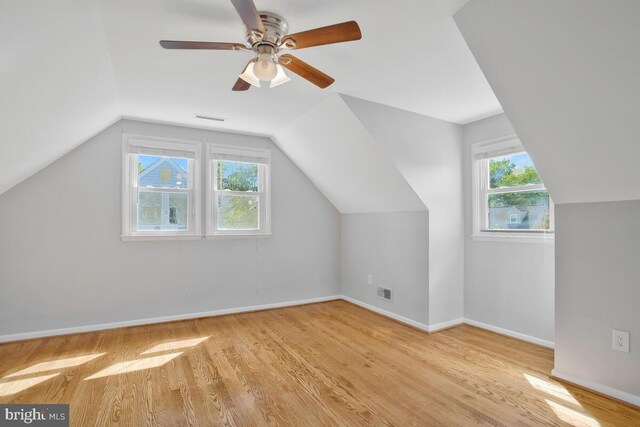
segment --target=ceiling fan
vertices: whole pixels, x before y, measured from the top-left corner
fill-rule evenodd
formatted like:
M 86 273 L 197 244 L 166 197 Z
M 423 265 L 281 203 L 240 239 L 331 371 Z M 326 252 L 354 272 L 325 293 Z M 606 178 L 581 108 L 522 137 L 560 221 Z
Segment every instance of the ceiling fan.
M 233 91 L 246 91 L 252 85 L 260 88 L 260 81 L 269 81 L 271 89 L 290 80 L 283 67 L 323 89 L 331 85 L 335 80 L 326 74 L 290 54 L 280 52 L 362 39 L 361 32 L 355 20 L 288 35 L 288 23 L 280 16 L 270 12 L 258 12 L 252 0 L 230 0 L 246 26 L 247 43 L 233 43 L 161 40 L 160 45 L 166 49 L 242 50 L 253 51 L 257 56 L 249 61 L 233 87 Z

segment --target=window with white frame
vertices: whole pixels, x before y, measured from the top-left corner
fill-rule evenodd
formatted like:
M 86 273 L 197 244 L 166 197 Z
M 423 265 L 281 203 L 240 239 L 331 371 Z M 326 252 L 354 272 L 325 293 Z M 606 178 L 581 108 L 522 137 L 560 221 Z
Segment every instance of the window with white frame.
M 542 237 L 554 231 L 554 221 L 553 202 L 530 157 L 516 138 L 505 141 L 492 143 L 479 143 L 472 148 L 473 155 L 474 217 L 474 236 L 499 236 Z
M 212 236 L 253 235 L 269 235 L 271 231 L 270 226 L 270 151 L 250 148 L 244 148 L 215 144 L 207 144 L 207 235 Z
M 123 178 L 122 205 L 123 209 L 122 230 L 123 237 L 141 237 L 194 236 L 201 233 L 199 225 L 200 176 L 199 172 L 200 152 L 200 142 L 190 142 L 125 134 L 123 138 Z

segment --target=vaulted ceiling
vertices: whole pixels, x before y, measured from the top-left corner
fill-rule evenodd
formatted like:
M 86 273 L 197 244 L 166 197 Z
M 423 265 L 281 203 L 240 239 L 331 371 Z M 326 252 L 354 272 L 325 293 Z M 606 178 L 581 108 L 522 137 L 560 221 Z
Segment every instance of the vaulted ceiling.
M 244 27 L 229 0 L 28 0 L 20 1 L 0 0 L 0 194 L 122 117 L 262 134 L 271 136 L 337 92 L 457 123 L 465 123 L 500 112 L 501 108 L 451 17 L 467 0 L 385 1 L 347 1 L 255 0 L 258 9 L 278 13 L 289 21 L 290 33 L 353 19 L 359 21 L 363 34 L 362 41 L 302 50 L 294 54 L 336 78 L 336 84 L 323 91 L 294 75 L 292 81 L 276 89 L 252 89 L 242 94 L 229 90 L 249 57 L 247 52 L 167 51 L 158 46 L 159 39 L 183 39 L 240 42 L 244 40 Z M 195 119 L 196 113 L 227 118 L 222 125 Z

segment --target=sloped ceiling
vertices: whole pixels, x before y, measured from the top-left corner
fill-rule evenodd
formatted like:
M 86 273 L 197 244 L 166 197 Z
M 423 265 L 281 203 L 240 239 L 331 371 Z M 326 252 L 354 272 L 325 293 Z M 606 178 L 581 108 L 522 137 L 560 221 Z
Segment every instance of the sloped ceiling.
M 279 131 L 274 138 L 276 142 L 305 173 L 341 213 L 386 212 L 418 211 L 427 209 L 418 196 L 353 113 L 340 95 L 334 94 L 308 112 L 300 116 L 288 127 Z
M 636 0 L 547 0 L 525 1 L 501 0 L 472 0 L 455 15 L 455 20 L 520 138 L 532 157 L 555 203 L 568 203 L 640 199 L 640 186 L 638 182 L 638 161 L 640 150 L 640 3 Z
M 0 0 L 0 194 L 88 139 L 116 120 L 119 115 L 115 82 L 98 3 L 84 0 L 34 1 Z
M 132 118 L 273 136 L 303 114 L 337 93 L 343 93 L 463 124 L 499 112 L 501 108 L 451 17 L 467 0 L 386 1 L 304 0 L 256 0 L 257 8 L 283 14 L 293 32 L 353 19 L 359 21 L 364 38 L 357 42 L 300 50 L 296 55 L 335 77 L 337 82 L 324 92 L 294 75 L 292 82 L 275 89 L 253 89 L 243 94 L 229 90 L 249 57 L 247 52 L 169 51 L 160 48 L 158 41 L 163 38 L 221 41 L 243 41 L 244 27 L 229 0 L 24 0 L 20 1 L 0 0 L 0 73 L 0 193 L 43 167 L 106 127 L 120 116 Z M 196 120 L 195 113 L 228 118 L 224 124 Z

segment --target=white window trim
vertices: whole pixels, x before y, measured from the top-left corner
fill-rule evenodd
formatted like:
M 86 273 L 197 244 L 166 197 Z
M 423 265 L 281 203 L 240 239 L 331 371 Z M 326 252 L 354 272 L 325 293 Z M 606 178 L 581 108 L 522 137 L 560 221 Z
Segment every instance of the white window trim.
M 206 239 L 267 238 L 271 236 L 271 151 L 267 149 L 262 149 L 236 146 L 213 143 L 206 143 L 206 167 L 207 171 L 206 188 L 206 235 Z M 229 154 L 233 156 L 250 157 L 261 157 L 267 159 L 267 163 L 259 166 L 259 191 L 253 194 L 260 196 L 260 216 L 259 220 L 260 230 L 219 230 L 215 229 L 217 209 L 214 207 L 217 200 L 217 192 L 214 187 L 215 171 L 214 162 L 215 164 L 214 154 L 219 155 Z M 243 191 L 241 195 L 246 195 Z
M 122 231 L 121 240 L 126 241 L 179 240 L 193 240 L 202 238 L 201 213 L 201 141 L 193 141 L 124 133 L 122 143 Z M 131 145 L 137 145 L 159 149 L 187 151 L 193 154 L 194 158 L 190 160 L 190 166 L 189 177 L 191 190 L 175 190 L 179 192 L 188 192 L 190 209 L 189 214 L 189 229 L 184 231 L 172 230 L 148 230 L 140 231 L 134 230 L 134 223 L 137 219 L 137 191 L 132 191 L 132 185 L 138 172 L 137 165 L 130 161 L 130 149 Z
M 482 178 L 487 174 L 483 167 L 483 163 L 480 158 L 491 153 L 508 154 L 526 151 L 517 136 L 511 135 L 506 137 L 477 143 L 471 146 L 472 196 L 472 214 L 473 228 L 471 238 L 476 241 L 526 243 L 553 243 L 555 239 L 555 225 L 554 204 L 550 197 L 550 220 L 552 230 L 548 232 L 532 231 L 489 231 L 483 230 L 482 224 L 486 216 L 486 205 L 481 199 L 487 191 L 486 184 Z M 530 191 L 545 188 L 544 185 L 530 186 L 514 187 L 507 190 L 496 190 L 492 192 L 510 192 L 520 190 Z

